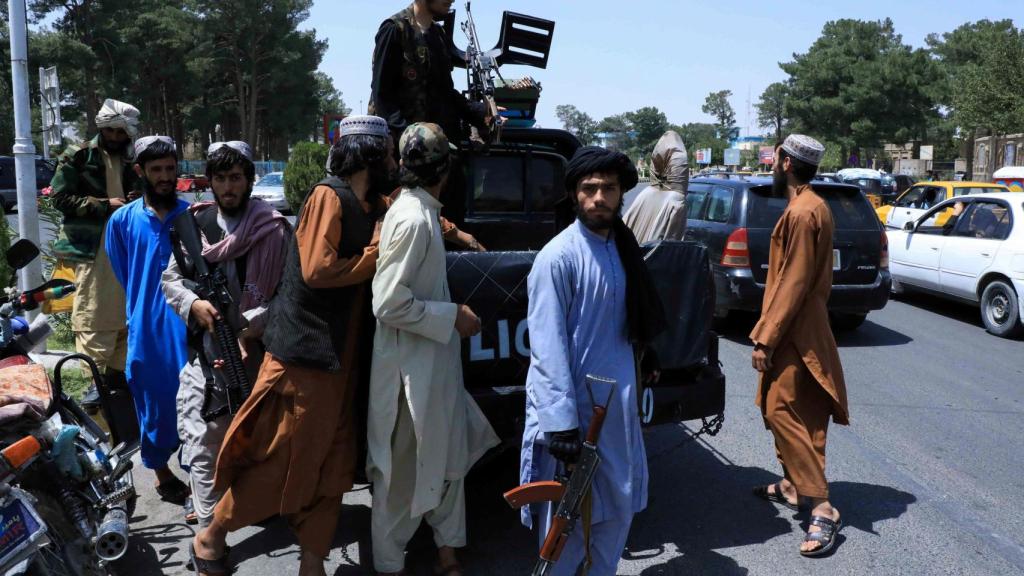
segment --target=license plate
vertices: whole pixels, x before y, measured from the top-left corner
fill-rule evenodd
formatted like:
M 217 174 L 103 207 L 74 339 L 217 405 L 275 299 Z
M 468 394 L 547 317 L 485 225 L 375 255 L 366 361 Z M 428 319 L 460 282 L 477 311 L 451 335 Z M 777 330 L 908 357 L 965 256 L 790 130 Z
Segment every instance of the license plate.
M 0 509 L 0 566 L 7 566 L 8 562 L 22 555 L 24 551 L 46 535 L 46 529 L 41 520 L 29 502 L 25 501 L 20 497 L 16 496 Z
M 840 249 L 833 249 L 833 271 L 837 271 L 841 270 Z

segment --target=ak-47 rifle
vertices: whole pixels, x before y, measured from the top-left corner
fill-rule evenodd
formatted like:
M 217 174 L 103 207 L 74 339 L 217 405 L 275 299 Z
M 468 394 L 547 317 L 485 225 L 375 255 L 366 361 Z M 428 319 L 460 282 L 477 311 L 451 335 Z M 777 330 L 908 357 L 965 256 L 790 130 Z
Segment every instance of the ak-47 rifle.
M 198 226 L 192 212 L 187 210 L 175 218 L 171 232 L 175 247 L 180 243 L 189 257 L 194 273 L 194 280 L 186 280 L 186 285 L 201 299 L 209 302 L 217 309 L 219 318 L 214 320 L 214 346 L 223 364 L 219 369 L 226 384 L 226 389 L 221 389 L 214 378 L 209 365 L 203 365 L 206 383 L 201 414 L 205 421 L 211 421 L 225 414 L 235 414 L 252 391 L 245 369 L 237 337 L 227 321 L 232 301 L 226 277 L 219 266 L 209 264 L 202 256 L 202 243 Z M 208 360 L 200 353 L 201 364 Z
M 494 76 L 501 78 L 497 59 L 502 53 L 501 49 L 494 49 L 486 52 L 482 50 L 471 11 L 471 1 L 466 1 L 467 20 L 461 26 L 468 39 L 468 44 L 465 56 L 468 81 L 468 96 L 472 102 L 483 103 L 488 117 L 492 118 L 491 133 L 495 141 L 499 140 L 500 132 L 500 120 L 499 113 L 494 96 L 495 87 Z
M 616 381 L 587 374 L 586 381 L 593 406 L 593 413 L 578 461 L 571 470 L 571 475 L 566 479 L 564 475 L 552 481 L 543 481 L 526 484 L 504 493 L 504 498 L 514 508 L 549 501 L 558 503 L 532 575 L 537 576 L 546 576 L 558 560 L 580 516 L 584 500 L 590 490 L 596 470 L 601 460 L 597 451 L 597 445 L 610 402 L 614 392 Z M 592 381 L 610 385 L 609 395 L 604 405 L 597 405 L 593 398 Z

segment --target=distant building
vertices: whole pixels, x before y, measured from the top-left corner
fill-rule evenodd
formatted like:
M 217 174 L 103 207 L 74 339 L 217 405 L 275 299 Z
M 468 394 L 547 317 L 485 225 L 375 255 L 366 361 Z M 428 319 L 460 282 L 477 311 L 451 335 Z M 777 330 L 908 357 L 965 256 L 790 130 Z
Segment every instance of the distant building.
M 994 171 L 1007 166 L 1024 166 L 1024 134 L 1017 134 L 999 136 L 994 146 L 992 136 L 975 138 L 974 145 L 973 180 L 978 181 L 990 181 Z

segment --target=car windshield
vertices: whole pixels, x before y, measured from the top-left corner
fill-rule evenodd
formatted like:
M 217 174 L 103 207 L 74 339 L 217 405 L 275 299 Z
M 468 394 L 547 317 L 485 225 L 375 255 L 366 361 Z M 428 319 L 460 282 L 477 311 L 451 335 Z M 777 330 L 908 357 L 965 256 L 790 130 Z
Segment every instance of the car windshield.
M 825 188 L 819 189 L 816 185 L 815 190 L 828 204 L 832 212 L 836 229 L 853 230 L 878 230 L 878 219 L 871 206 L 858 191 L 847 188 Z M 787 206 L 787 198 L 770 197 L 770 187 L 757 187 L 751 189 L 747 205 L 747 227 L 757 229 L 773 228 Z
M 258 181 L 257 186 L 281 186 L 283 183 L 282 176 L 279 174 L 268 174 Z

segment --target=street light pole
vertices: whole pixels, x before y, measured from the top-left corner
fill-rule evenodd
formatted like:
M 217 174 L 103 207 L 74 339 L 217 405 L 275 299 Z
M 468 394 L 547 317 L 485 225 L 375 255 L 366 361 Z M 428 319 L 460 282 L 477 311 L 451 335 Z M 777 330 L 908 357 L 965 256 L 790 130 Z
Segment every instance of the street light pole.
M 25 0 L 8 0 L 12 79 L 15 128 L 15 140 L 13 148 L 15 159 L 19 234 L 23 238 L 27 238 L 38 246 L 40 242 L 35 163 L 35 149 L 31 136 L 31 111 L 29 93 L 26 4 Z M 22 290 L 27 290 L 42 282 L 42 260 L 38 258 L 20 271 L 20 285 Z

